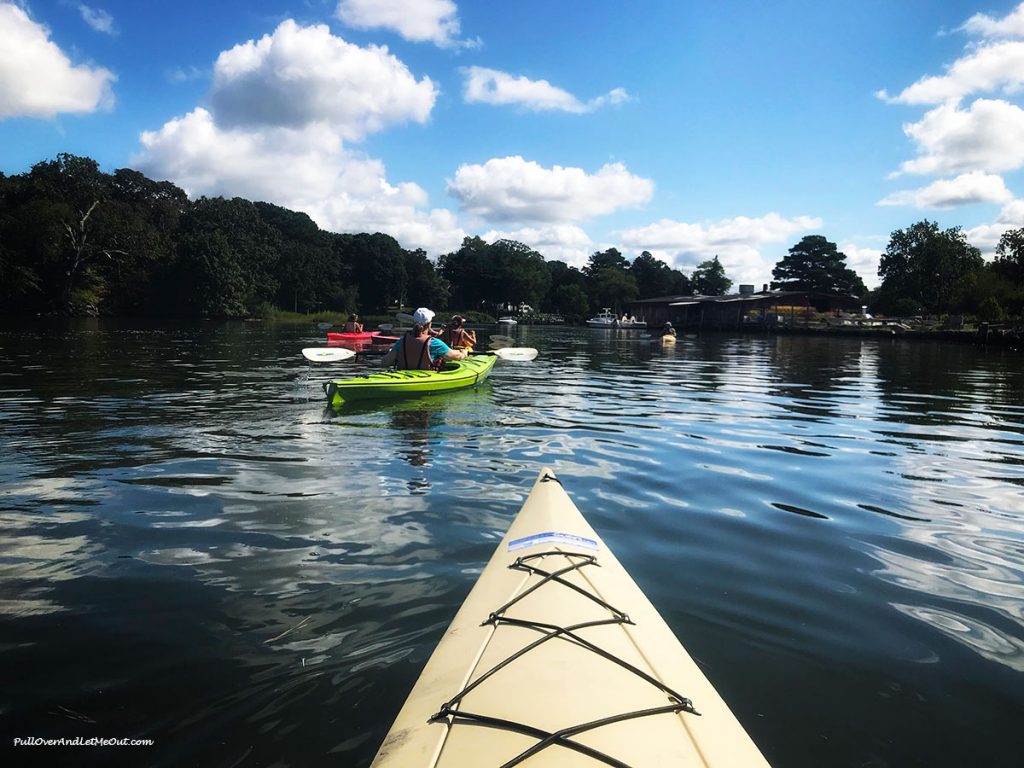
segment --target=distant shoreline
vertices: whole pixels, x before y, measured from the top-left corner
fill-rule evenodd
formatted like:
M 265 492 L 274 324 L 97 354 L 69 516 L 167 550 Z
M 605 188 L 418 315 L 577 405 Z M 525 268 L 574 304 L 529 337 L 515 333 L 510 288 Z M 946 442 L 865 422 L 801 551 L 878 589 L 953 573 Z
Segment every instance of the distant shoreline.
M 873 338 L 883 340 L 909 339 L 931 341 L 946 341 L 981 345 L 1010 347 L 1024 350 L 1024 332 L 1018 329 L 1006 329 L 986 327 L 966 330 L 947 329 L 931 330 L 896 330 L 890 327 L 813 327 L 779 326 L 767 330 L 767 334 Z

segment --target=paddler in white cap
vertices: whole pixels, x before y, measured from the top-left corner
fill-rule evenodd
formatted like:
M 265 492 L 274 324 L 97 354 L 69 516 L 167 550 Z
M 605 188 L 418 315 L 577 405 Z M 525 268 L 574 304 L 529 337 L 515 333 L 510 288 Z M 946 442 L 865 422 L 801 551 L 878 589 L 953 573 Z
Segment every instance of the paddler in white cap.
M 420 307 L 413 314 L 413 328 L 399 339 L 384 357 L 383 362 L 385 366 L 394 364 L 398 370 L 437 370 L 445 361 L 466 359 L 468 352 L 451 348 L 444 342 L 433 336 L 431 326 L 435 313 L 428 308 Z

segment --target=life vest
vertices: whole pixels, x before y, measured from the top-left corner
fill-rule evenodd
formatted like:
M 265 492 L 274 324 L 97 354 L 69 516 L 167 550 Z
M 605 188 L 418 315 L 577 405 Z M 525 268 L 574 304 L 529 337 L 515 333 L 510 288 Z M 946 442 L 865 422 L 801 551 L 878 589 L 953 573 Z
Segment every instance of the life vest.
M 471 344 L 467 337 L 464 329 L 460 327 L 454 328 L 449 328 L 445 329 L 440 338 L 451 348 L 471 348 Z
M 361 324 L 352 321 L 346 323 L 343 329 L 344 333 L 359 333 L 363 331 Z
M 400 341 L 398 355 L 396 361 L 396 367 L 400 370 L 437 370 L 439 362 L 432 359 L 429 352 L 430 338 L 420 339 L 407 332 Z M 438 360 L 443 365 L 443 357 Z

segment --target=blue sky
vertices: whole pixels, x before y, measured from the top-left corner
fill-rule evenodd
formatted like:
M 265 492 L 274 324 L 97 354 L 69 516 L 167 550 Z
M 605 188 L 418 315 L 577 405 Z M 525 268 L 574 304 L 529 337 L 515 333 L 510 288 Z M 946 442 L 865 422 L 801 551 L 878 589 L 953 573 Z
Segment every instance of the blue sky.
M 236 195 L 308 212 L 323 229 L 340 232 L 383 231 L 434 256 L 457 248 L 465 235 L 517 238 L 545 255 L 582 266 L 592 252 L 615 246 L 630 259 L 645 249 L 685 272 L 717 254 L 735 283 L 769 283 L 772 268 L 803 235 L 820 234 L 837 243 L 869 286 L 877 285 L 877 262 L 893 231 L 927 218 L 945 227 L 962 226 L 973 244 L 990 254 L 1004 230 L 1024 227 L 1024 3 L 946 0 L 699 2 L 386 0 L 210 1 L 0 0 L 0 171 L 14 175 L 63 151 L 94 157 L 106 171 L 129 166 L 198 195 Z

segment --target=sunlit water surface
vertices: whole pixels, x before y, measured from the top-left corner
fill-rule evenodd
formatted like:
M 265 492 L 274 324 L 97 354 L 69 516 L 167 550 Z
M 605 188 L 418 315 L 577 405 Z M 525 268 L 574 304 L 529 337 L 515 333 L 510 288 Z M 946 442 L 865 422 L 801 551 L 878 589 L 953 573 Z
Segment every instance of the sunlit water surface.
M 314 328 L 231 323 L 165 329 L 92 322 L 68 327 L 18 326 L 0 330 L 0 732 L 9 758 L 13 736 L 123 736 L 156 740 L 146 749 L 81 749 L 48 758 L 94 765 L 366 766 L 420 670 L 542 468 L 550 465 L 776 766 L 1020 766 L 1024 752 L 1024 355 L 1007 350 L 880 340 L 702 335 L 662 350 L 630 332 L 520 327 L 514 333 L 541 352 L 533 363 L 497 362 L 490 381 L 475 391 L 325 411 L 320 380 L 374 368 L 373 360 L 311 366 L 298 353 L 321 340 Z

